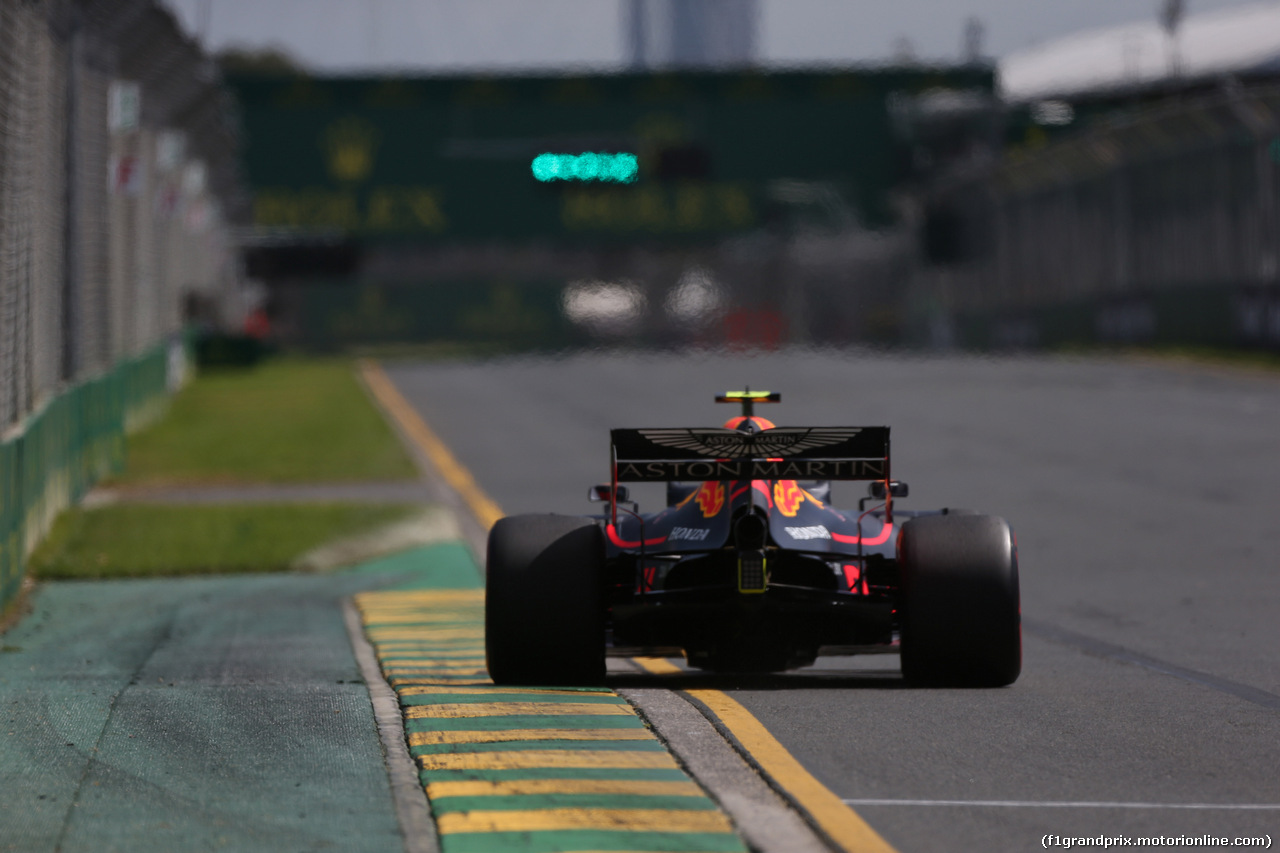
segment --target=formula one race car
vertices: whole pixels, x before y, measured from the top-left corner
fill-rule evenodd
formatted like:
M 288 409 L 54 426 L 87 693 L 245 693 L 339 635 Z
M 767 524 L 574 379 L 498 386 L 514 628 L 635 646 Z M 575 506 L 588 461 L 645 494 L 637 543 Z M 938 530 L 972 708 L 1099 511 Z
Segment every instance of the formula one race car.
M 497 684 L 598 684 L 604 677 L 606 656 L 685 655 L 690 666 L 717 671 L 768 672 L 806 666 L 819 655 L 899 651 L 904 675 L 912 683 L 999 687 L 1016 681 L 1022 664 L 1017 552 L 1014 536 L 1005 520 L 962 510 L 904 511 L 894 501 L 908 496 L 907 484 L 891 478 L 888 427 L 778 427 L 753 413 L 755 404 L 780 402 L 780 394 L 746 391 L 717 396 L 717 401 L 740 404 L 743 412 L 720 428 L 612 429 L 610 483 L 591 488 L 590 498 L 607 504 L 603 515 L 578 517 L 536 514 L 501 518 L 490 532 L 487 561 L 486 646 L 489 673 Z M 641 515 L 622 482 L 667 482 L 667 508 Z M 832 480 L 869 481 L 869 494 L 853 512 L 829 504 Z

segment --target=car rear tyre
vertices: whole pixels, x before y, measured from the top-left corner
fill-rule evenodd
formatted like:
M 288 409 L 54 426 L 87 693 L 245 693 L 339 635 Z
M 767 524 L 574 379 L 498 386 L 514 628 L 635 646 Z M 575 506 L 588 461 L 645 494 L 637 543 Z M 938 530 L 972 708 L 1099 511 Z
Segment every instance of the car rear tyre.
M 551 515 L 522 515 L 500 519 L 489 533 L 486 578 L 486 657 L 489 674 L 496 684 L 525 685 L 597 685 L 603 681 L 605 670 L 604 590 L 603 583 L 605 546 L 601 529 L 594 523 L 577 517 Z
M 952 514 L 915 518 L 903 526 L 899 547 L 902 587 L 900 622 L 900 646 L 903 675 L 914 684 L 980 687 L 1006 686 L 1016 680 L 1021 670 L 1021 632 L 1018 569 L 1016 543 L 1007 522 L 995 516 Z

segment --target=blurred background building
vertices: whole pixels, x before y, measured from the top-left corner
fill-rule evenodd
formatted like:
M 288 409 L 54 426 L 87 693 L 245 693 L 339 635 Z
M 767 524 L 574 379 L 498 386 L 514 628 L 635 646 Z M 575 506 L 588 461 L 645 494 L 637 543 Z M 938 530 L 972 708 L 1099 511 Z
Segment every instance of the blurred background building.
M 32 147 L 33 131 L 11 132 L 14 167 L 41 152 L 12 184 L 11 205 L 67 197 L 39 215 L 64 224 L 53 249 L 33 248 L 59 289 L 43 291 L 31 322 L 58 335 L 28 334 L 17 321 L 9 341 L 32 341 L 30 359 L 14 350 L 5 398 L 11 420 L 65 378 L 100 368 L 193 322 L 241 330 L 247 318 L 281 342 L 322 347 L 450 340 L 489 346 L 565 346 L 603 340 L 639 344 L 1047 344 L 1067 340 L 1196 340 L 1262 345 L 1273 293 L 1275 121 L 1271 86 L 1280 53 L 1277 3 L 1143 3 L 1147 19 L 1069 34 L 987 58 L 1026 18 L 1001 0 L 922 19 L 918 9 L 861 11 L 802 0 L 622 0 L 606 4 L 548 0 L 537 17 L 510 3 L 354 4 L 322 0 L 325 15 L 298 16 L 292 2 L 67 3 L 48 5 L 54 55 L 42 85 L 78 110 L 101 110 L 109 130 L 58 124 L 61 100 L 31 120 L 54 142 Z M 848 44 L 879 31 L 882 62 L 831 62 L 827 21 L 843 21 Z M 630 157 L 637 167 L 626 181 L 573 173 L 589 156 Z M 193 57 L 191 82 L 146 52 L 161 32 Z M 815 64 L 781 66 L 805 17 Z M 338 37 L 354 51 L 315 62 L 298 58 Z M 402 33 L 418 36 L 417 64 L 395 61 Z M 532 163 L 544 154 L 571 171 L 540 179 Z M 1218 309 L 1170 308 L 1195 291 Z M 550 37 L 536 62 L 512 47 Z M 61 49 L 85 70 L 60 81 Z M 949 29 L 951 59 L 936 58 L 941 26 Z M 200 55 L 200 38 L 219 45 L 216 63 Z M 465 62 L 442 44 L 476 45 Z M 34 180 L 74 191 L 25 191 Z M 1199 323 L 1163 318 L 1186 309 Z M 1123 3 L 1095 15 L 1115 21 Z M 233 44 L 252 29 L 258 45 Z M 1077 312 L 1072 324 L 1044 322 Z
M 998 63 L 1003 96 L 1014 102 L 1057 97 L 1087 97 L 1101 92 L 1148 87 L 1179 87 L 1220 81 L 1225 76 L 1248 79 L 1273 77 L 1280 73 L 1280 4 L 1265 3 L 1218 10 L 1138 21 L 1074 33 L 1005 55 Z
M 553 0 L 531 15 L 508 3 L 404 5 L 391 0 L 368 7 L 354 53 L 329 50 L 315 71 L 283 50 L 223 52 L 240 103 L 246 173 L 255 195 L 251 225 L 238 233 L 246 267 L 279 339 L 321 347 L 451 337 L 496 345 L 559 346 L 602 340 L 636 343 L 1045 345 L 1063 342 L 1191 340 L 1235 344 L 1267 341 L 1233 319 L 1270 300 L 1271 212 L 1270 179 L 1272 119 L 1265 89 L 1276 74 L 1280 4 L 1216 1 L 1112 4 L 1104 10 L 1027 10 L 1000 0 L 929 14 L 911 3 L 875 10 L 795 0 L 622 0 L 608 5 Z M 570 159 L 591 152 L 635 156 L 637 172 L 625 185 L 587 178 L 539 182 L 529 168 L 542 153 Z M 239 17 L 262 29 L 264 11 L 173 0 L 192 25 L 227 42 Z M 326 36 L 295 23 L 283 34 L 306 55 Z M 852 62 L 876 32 L 879 63 Z M 439 40 L 446 34 L 473 48 L 465 57 Z M 942 28 L 949 30 L 952 59 L 939 58 Z M 416 51 L 406 52 L 397 31 L 418 34 Z M 1058 27 L 1059 36 L 1027 45 L 1043 27 Z M 807 66 L 795 39 L 807 25 Z
M 624 21 L 629 67 L 636 70 L 666 67 L 741 68 L 757 62 L 758 3 L 754 0 L 625 0 Z
M 1007 56 L 1000 61 L 1004 143 L 1000 157 L 983 164 L 954 164 L 918 194 L 925 225 L 924 258 L 913 277 L 913 291 L 931 307 L 930 339 L 981 347 L 1053 347 L 1085 344 L 1280 347 L 1280 219 L 1280 4 L 1262 3 L 1196 13 L 1175 0 L 1167 0 L 1149 20 L 1073 34 Z

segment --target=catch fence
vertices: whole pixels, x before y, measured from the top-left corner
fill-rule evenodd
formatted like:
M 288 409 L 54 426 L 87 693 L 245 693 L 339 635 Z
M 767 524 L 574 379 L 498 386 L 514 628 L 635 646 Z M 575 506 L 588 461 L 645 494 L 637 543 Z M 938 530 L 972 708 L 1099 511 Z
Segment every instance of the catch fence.
M 962 343 L 980 346 L 1047 346 L 1076 343 L 1209 345 L 1280 348 L 1280 88 L 1227 88 L 1213 96 L 1188 100 L 1113 121 L 1038 150 L 1025 151 L 933 190 L 930 212 L 949 226 L 946 263 L 921 270 L 915 282 L 949 317 Z
M 0 610 L 16 595 L 25 558 L 61 508 L 122 462 L 124 430 L 150 414 L 184 372 L 185 329 L 192 320 L 219 323 L 235 321 L 237 276 L 227 223 L 246 205 L 238 190 L 234 121 L 215 66 L 181 30 L 170 13 L 152 0 L 0 0 Z

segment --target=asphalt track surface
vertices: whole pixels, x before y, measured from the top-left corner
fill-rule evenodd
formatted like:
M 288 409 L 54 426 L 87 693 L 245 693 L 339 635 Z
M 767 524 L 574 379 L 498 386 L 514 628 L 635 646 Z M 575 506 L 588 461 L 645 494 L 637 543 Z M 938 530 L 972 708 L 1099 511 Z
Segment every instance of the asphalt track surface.
M 891 425 L 894 475 L 912 484 L 908 507 L 965 507 L 1007 516 L 1020 538 L 1024 631 L 1024 674 L 1012 688 L 982 691 L 909 689 L 899 680 L 895 656 L 830 659 L 791 675 L 749 679 L 688 675 L 623 679 L 616 686 L 715 687 L 735 696 L 814 774 L 901 851 L 1033 849 L 1044 836 L 1280 835 L 1280 445 L 1280 378 L 1218 369 L 1084 359 L 1024 358 L 926 358 L 794 351 L 764 355 L 594 353 L 570 358 L 388 365 L 387 374 L 505 512 L 587 512 L 586 488 L 607 478 L 607 430 L 612 427 L 716 425 L 732 413 L 711 403 L 712 394 L 745 385 L 783 392 L 783 404 L 761 412 L 780 425 Z M 857 484 L 837 484 L 835 502 L 850 505 L 858 497 Z M 651 488 L 640 495 L 643 510 L 661 503 Z

